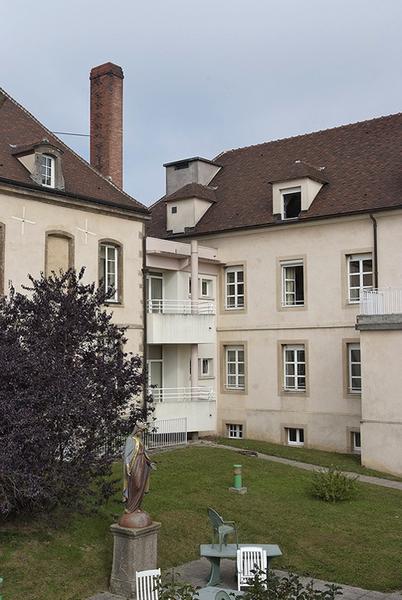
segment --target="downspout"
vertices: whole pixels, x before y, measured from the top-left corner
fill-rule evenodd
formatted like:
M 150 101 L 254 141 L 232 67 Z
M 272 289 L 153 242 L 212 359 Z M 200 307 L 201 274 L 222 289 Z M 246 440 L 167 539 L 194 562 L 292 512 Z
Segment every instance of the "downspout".
M 377 227 L 378 223 L 374 216 L 371 214 L 369 215 L 373 225 L 373 242 L 374 264 L 374 289 L 378 289 L 378 234 Z
M 142 288 L 143 310 L 143 364 L 142 368 L 143 380 L 143 397 L 144 417 L 146 417 L 147 411 L 147 363 L 148 357 L 147 338 L 148 340 L 147 331 L 147 285 L 146 242 L 146 237 L 145 224 L 143 228 L 142 245 Z

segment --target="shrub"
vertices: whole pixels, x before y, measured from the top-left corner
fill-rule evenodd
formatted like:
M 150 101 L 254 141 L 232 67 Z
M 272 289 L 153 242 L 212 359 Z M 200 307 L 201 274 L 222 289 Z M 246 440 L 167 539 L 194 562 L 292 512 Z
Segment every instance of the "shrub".
M 256 571 L 253 578 L 243 595 L 241 600 L 335 600 L 336 596 L 342 595 L 341 587 L 327 583 L 324 590 L 315 589 L 313 579 L 304 584 L 299 576 L 292 574 L 281 576 L 274 573 L 270 570 L 265 583 L 262 571 Z M 235 597 L 235 594 L 230 595 Z
M 147 416 L 132 401 L 142 390 L 143 381 L 141 358 L 125 352 L 125 330 L 111 322 L 111 314 L 104 310 L 105 294 L 93 284 L 83 284 L 84 271 L 70 271 L 36 279 L 29 277 L 31 285 L 24 288 L 25 294 L 17 293 L 12 287 L 8 297 L 0 297 L 0 516 L 15 512 L 48 508 L 60 504 L 72 506 L 80 499 L 94 495 L 94 480 L 102 481 L 109 471 L 113 456 L 99 448 L 104 448 L 108 440 L 128 433 L 136 421 Z M 111 494 L 110 486 L 102 485 L 97 488 L 105 497 Z
M 353 497 L 357 490 L 356 480 L 358 479 L 358 476 L 352 476 L 344 474 L 339 468 L 332 466 L 327 469 L 318 470 L 313 473 L 312 483 L 312 487 L 311 491 L 313 496 L 327 502 L 335 502 L 347 500 Z
M 190 584 L 184 583 L 177 579 L 176 575 L 172 572 L 162 576 L 157 583 L 158 597 L 159 600 L 198 600 L 198 594 L 197 589 Z

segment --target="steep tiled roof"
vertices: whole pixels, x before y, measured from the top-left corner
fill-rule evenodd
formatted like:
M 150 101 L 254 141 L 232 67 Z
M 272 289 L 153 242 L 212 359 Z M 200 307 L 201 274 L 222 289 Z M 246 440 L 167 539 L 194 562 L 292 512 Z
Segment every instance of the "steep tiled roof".
M 225 151 L 216 158 L 222 167 L 210 184 L 214 187 L 217 200 L 202 217 L 192 233 L 210 233 L 239 228 L 274 224 L 278 221 L 272 212 L 272 181 L 292 179 L 294 173 L 305 171 L 303 176 L 321 175 L 322 181 L 327 181 L 315 198 L 310 208 L 300 216 L 299 221 L 313 218 L 345 215 L 363 211 L 369 212 L 386 208 L 402 207 L 402 113 L 393 115 L 248 147 Z M 165 203 L 163 198 L 152 207 L 152 220 L 149 227 L 149 235 L 166 237 L 166 226 Z
M 202 200 L 206 200 L 210 202 L 216 202 L 215 190 L 211 187 L 202 185 L 197 183 L 191 183 L 182 187 L 173 193 L 168 196 L 165 196 L 164 201 L 176 201 L 195 197 Z
M 46 188 L 46 194 L 63 195 L 69 196 L 73 199 L 78 198 L 146 214 L 149 209 L 121 190 L 99 173 L 54 135 L 33 116 L 0 88 L 0 181 L 31 188 L 37 190 L 43 190 L 43 187 L 38 185 L 33 182 L 28 171 L 14 155 L 28 149 L 44 139 L 62 151 L 62 165 L 65 187 L 64 192 Z

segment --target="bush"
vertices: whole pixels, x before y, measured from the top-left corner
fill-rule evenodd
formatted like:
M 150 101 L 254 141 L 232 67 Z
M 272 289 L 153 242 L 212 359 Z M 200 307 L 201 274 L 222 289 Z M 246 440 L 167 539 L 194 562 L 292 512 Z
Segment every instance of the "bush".
M 93 284 L 83 284 L 83 272 L 70 271 L 36 279 L 29 277 L 31 285 L 24 288 L 26 294 L 17 293 L 12 287 L 8 297 L 0 297 L 0 515 L 47 508 L 60 504 L 74 506 L 80 498 L 94 496 L 95 480 L 102 481 L 109 472 L 112 456 L 104 450 L 108 442 L 131 431 L 136 421 L 147 417 L 132 401 L 142 390 L 143 381 L 141 358 L 125 352 L 125 330 L 112 323 L 110 314 L 104 308 L 105 294 Z M 102 485 L 97 488 L 106 497 L 112 492 L 110 486 Z
M 252 580 L 243 595 L 241 600 L 334 600 L 337 596 L 342 595 L 341 587 L 332 584 L 326 584 L 324 590 L 315 589 L 313 580 L 310 580 L 307 584 L 303 584 L 299 576 L 291 574 L 282 577 L 269 570 L 267 578 L 265 582 L 261 571 L 256 571 Z M 232 592 L 231 596 L 236 596 Z
M 158 600 L 198 600 L 198 595 L 197 588 L 195 588 L 190 584 L 184 583 L 178 580 L 175 574 L 173 572 L 162 576 L 159 580 L 156 585 L 158 592 Z
M 357 488 L 356 481 L 359 476 L 350 476 L 345 474 L 335 466 L 332 466 L 327 469 L 320 470 L 313 473 L 312 484 L 312 495 L 317 498 L 329 502 L 336 502 L 350 499 L 356 494 Z

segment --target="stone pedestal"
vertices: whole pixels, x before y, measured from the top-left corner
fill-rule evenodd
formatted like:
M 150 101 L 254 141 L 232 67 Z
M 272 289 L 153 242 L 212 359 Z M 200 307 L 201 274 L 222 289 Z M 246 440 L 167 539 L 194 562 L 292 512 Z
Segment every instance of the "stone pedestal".
M 114 538 L 112 574 L 110 581 L 110 589 L 112 593 L 128 598 L 136 598 L 135 581 L 135 575 L 137 571 L 149 570 L 157 568 L 157 537 L 161 524 L 157 522 L 152 522 L 149 526 L 138 529 L 122 527 L 117 524 L 113 524 L 110 528 Z

